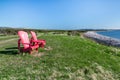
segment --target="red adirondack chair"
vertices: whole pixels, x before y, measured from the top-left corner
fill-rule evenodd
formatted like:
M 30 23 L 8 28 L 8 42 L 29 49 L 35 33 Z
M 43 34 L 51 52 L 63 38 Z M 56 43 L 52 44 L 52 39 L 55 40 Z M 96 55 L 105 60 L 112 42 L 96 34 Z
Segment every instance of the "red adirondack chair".
M 18 48 L 20 52 L 30 52 L 28 53 L 32 54 L 32 51 L 35 50 L 38 52 L 39 45 L 37 44 L 31 45 L 30 40 L 29 40 L 27 32 L 23 31 L 18 31 L 19 40 L 18 41 Z M 20 47 L 22 43 L 23 47 Z
M 31 38 L 31 43 L 34 44 L 35 44 L 35 43 L 39 45 L 39 47 L 44 48 L 45 44 L 46 46 L 46 41 L 42 39 L 40 39 L 38 40 L 35 32 L 34 31 L 30 31 L 32 37 Z

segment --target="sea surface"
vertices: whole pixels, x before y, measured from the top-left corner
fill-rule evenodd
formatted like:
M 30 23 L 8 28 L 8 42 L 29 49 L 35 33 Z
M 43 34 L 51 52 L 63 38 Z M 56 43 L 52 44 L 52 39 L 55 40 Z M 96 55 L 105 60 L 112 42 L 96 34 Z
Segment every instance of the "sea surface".
M 109 31 L 98 31 L 97 33 L 101 34 L 102 35 L 103 35 L 114 38 L 120 39 L 120 30 L 111 30 Z

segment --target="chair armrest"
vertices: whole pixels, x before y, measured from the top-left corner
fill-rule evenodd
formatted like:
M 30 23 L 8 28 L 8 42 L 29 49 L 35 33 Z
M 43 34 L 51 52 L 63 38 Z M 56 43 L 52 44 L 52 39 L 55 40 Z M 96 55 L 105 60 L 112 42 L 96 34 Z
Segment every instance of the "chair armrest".
M 24 44 L 31 45 L 29 43 L 21 43 Z
M 37 40 L 32 40 L 32 42 L 40 42 Z
M 40 40 L 31 40 L 34 42 L 39 42 L 39 43 L 46 40 L 40 39 L 38 39 Z
M 31 43 L 39 44 L 42 43 L 38 40 L 31 40 Z
M 32 46 L 28 43 L 21 43 L 21 39 L 18 39 L 18 49 L 20 49 L 20 44 L 26 44 Z

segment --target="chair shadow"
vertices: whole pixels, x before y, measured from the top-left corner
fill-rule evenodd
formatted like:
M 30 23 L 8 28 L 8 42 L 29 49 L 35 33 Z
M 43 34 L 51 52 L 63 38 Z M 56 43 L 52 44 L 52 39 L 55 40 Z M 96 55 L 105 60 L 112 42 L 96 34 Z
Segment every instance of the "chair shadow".
M 8 47 L 10 48 L 5 48 L 5 50 L 0 50 L 0 54 L 13 55 L 19 54 L 18 53 L 17 47 Z
M 18 47 L 10 47 L 8 48 L 4 48 L 7 50 L 18 49 Z

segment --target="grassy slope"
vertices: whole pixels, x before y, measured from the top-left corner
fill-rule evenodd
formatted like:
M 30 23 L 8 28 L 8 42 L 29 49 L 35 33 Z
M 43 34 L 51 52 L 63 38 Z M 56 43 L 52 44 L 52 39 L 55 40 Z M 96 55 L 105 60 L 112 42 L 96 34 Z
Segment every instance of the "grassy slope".
M 120 49 L 118 49 L 97 44 L 96 43 L 92 41 L 87 39 L 81 38 L 78 36 L 67 36 L 61 35 L 63 36 L 57 35 L 44 35 L 40 37 L 44 39 L 48 42 L 47 43 L 46 47 L 50 47 L 49 46 L 54 50 L 45 50 L 39 49 L 39 52 L 45 53 L 45 55 L 41 57 L 34 57 L 30 55 L 18 55 L 14 54 L 17 53 L 17 49 L 15 49 L 17 45 L 17 40 L 14 40 L 3 45 L 0 45 L 1 46 L 0 49 L 0 79 L 6 78 L 7 79 L 27 79 L 25 80 L 32 79 L 47 79 L 51 80 L 56 79 L 69 79 L 73 80 L 78 79 L 82 80 L 91 79 L 93 80 L 98 79 L 98 80 L 105 79 L 111 79 L 109 80 L 115 79 L 119 79 L 120 73 Z
M 8 35 L 10 36 L 0 36 L 0 41 L 10 39 L 16 38 L 16 35 L 11 35 L 13 36 Z

